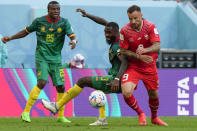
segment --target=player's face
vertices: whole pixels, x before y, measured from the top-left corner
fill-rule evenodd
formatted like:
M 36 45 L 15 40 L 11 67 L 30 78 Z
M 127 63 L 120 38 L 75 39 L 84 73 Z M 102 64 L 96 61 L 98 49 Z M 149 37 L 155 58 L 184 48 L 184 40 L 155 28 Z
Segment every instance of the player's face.
M 60 5 L 58 4 L 49 4 L 48 9 L 48 16 L 53 20 L 55 20 L 59 17 L 60 13 Z
M 134 11 L 133 13 L 128 13 L 128 17 L 130 21 L 131 25 L 132 28 L 136 30 L 139 30 L 141 26 L 142 22 L 142 13 L 138 11 Z
M 105 27 L 104 33 L 105 32 L 106 41 L 108 44 L 112 44 L 115 40 L 117 36 L 117 31 L 114 31 L 116 30 L 111 27 Z

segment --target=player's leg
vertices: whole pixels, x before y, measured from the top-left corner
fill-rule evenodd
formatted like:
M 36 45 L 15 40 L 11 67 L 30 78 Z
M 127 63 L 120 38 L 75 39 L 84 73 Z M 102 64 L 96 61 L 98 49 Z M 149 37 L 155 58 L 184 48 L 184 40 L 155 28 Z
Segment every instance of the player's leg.
M 159 97 L 158 92 L 159 82 L 158 75 L 144 75 L 143 77 L 143 81 L 146 87 L 149 97 L 149 106 L 151 110 L 151 122 L 154 124 L 164 126 L 168 126 L 168 124 L 159 119 L 158 115 L 157 117 L 157 113 L 159 106 Z
M 48 70 L 47 72 L 48 67 L 47 63 L 43 62 L 36 62 L 36 66 L 37 76 L 38 82 L 36 86 L 32 88 L 31 93 L 30 91 L 29 97 L 26 104 L 25 108 L 22 114 L 21 115 L 22 120 L 26 122 L 31 122 L 30 117 L 30 111 L 32 107 L 37 99 L 41 91 L 44 87 L 47 82 L 48 78 Z
M 54 64 L 49 64 L 49 73 L 51 77 L 53 84 L 56 88 L 57 92 L 57 102 L 64 96 L 65 92 L 65 88 L 64 84 L 65 82 L 64 69 L 62 69 L 62 67 L 61 63 L 52 63 Z M 66 118 L 64 117 L 64 113 L 65 105 L 63 105 L 59 110 L 57 120 L 59 122 L 68 123 L 66 122 L 70 123 L 72 121 L 70 121 Z
M 134 110 L 135 110 L 138 115 L 139 121 L 139 125 L 141 126 L 145 126 L 147 125 L 146 121 L 146 117 L 144 113 L 140 108 L 137 101 L 134 96 L 133 93 L 133 92 L 137 85 L 139 80 L 138 73 L 133 70 L 128 70 L 130 71 L 126 71 L 122 78 L 121 83 L 122 92 L 125 102 Z
M 109 75 L 104 77 L 100 76 L 93 76 L 92 79 L 92 87 L 90 88 L 94 88 L 94 89 L 103 91 L 105 93 L 111 93 L 111 87 L 106 85 L 111 82 L 113 80 L 112 76 Z M 108 124 L 105 113 L 106 112 L 105 109 L 105 105 L 104 107 L 100 107 L 99 110 L 99 119 L 93 123 L 89 124 L 90 125 L 96 125 L 94 126 L 103 125 L 108 125 Z
M 56 114 L 62 106 L 63 106 L 67 103 L 72 99 L 80 94 L 84 87 L 90 87 L 92 86 L 91 81 L 91 77 L 83 77 L 79 79 L 76 84 L 65 93 L 64 94 L 62 98 L 56 103 L 45 101 L 47 100 L 42 100 L 42 102 L 45 108 L 46 108 L 52 112 L 54 114 Z
M 80 78 L 77 82 L 73 87 L 74 88 L 70 88 L 64 95 L 61 100 L 57 102 L 57 106 L 60 107 L 61 107 L 67 103 L 72 99 L 80 94 L 84 87 L 90 87 L 92 86 L 91 81 L 91 77 L 84 77 Z

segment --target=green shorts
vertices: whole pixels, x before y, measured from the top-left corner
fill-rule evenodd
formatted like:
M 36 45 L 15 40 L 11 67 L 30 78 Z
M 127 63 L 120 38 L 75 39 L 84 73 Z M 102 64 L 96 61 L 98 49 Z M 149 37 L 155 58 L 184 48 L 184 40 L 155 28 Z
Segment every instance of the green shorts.
M 37 77 L 38 81 L 40 79 L 48 81 L 48 76 L 50 75 L 51 78 L 54 86 L 63 85 L 64 85 L 65 81 L 64 73 L 64 69 L 62 69 L 62 64 L 60 63 L 48 63 L 44 61 L 36 61 L 36 67 Z
M 103 91 L 105 94 L 112 93 L 111 88 L 111 86 L 107 86 L 106 84 L 110 83 L 113 79 L 114 78 L 110 75 L 104 77 L 100 76 L 93 76 L 91 77 L 92 81 L 92 85 L 94 89 Z M 115 93 L 121 93 L 121 87 L 120 90 L 117 92 Z

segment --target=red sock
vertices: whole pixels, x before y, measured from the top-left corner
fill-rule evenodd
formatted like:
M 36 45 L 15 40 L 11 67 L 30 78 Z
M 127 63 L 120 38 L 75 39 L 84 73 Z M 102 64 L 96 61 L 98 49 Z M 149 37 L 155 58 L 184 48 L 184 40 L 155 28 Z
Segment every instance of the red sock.
M 153 99 L 149 98 L 149 106 L 151 110 L 151 119 L 153 119 L 157 117 L 157 112 L 159 105 L 159 99 L 157 98 L 158 99 Z
M 140 108 L 137 101 L 133 95 L 133 94 L 128 98 L 124 98 L 125 101 L 130 107 L 136 111 L 138 115 L 144 112 L 140 109 Z

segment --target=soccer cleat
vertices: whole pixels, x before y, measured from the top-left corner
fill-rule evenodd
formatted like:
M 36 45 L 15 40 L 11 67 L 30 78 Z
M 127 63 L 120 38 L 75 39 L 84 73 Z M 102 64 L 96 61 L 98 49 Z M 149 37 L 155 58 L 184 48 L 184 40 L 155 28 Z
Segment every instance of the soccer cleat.
M 57 120 L 57 122 L 66 123 L 70 123 L 72 122 L 67 119 L 68 118 L 62 117 L 58 117 Z
M 42 99 L 42 103 L 45 108 L 55 115 L 56 113 L 57 115 L 58 110 L 57 103 L 55 102 L 50 102 L 46 100 Z
M 139 121 L 139 126 L 146 126 L 147 125 L 146 120 L 146 115 L 144 113 L 140 113 L 142 114 L 138 115 Z
M 30 117 L 30 113 L 28 112 L 23 112 L 21 115 L 21 117 L 22 121 L 30 123 L 31 122 Z
M 151 119 L 152 124 L 155 124 L 161 126 L 167 126 L 169 125 L 160 119 L 158 118 L 160 117 L 155 117 L 157 118 Z
M 107 118 L 99 118 L 98 120 L 93 123 L 89 124 L 89 125 L 93 126 L 97 126 L 108 125 L 108 123 L 106 119 Z

